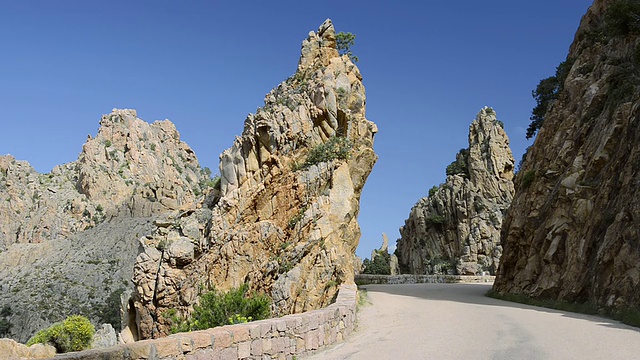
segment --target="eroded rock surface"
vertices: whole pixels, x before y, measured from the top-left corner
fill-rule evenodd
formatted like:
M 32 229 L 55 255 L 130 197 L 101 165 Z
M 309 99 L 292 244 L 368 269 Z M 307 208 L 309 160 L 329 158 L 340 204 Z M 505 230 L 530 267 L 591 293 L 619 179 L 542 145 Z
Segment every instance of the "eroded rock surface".
M 400 229 L 401 237 L 397 242 L 397 254 L 400 268 L 403 273 L 420 274 L 450 274 L 475 275 L 485 271 L 494 274 L 499 263 L 502 250 L 500 243 L 500 233 L 503 215 L 512 200 L 514 190 L 513 181 L 514 160 L 509 145 L 509 140 L 501 124 L 497 121 L 495 112 L 490 108 L 483 108 L 469 127 L 469 148 L 460 152 L 457 157 L 458 170 L 457 174 L 449 175 L 445 183 L 430 192 L 430 196 L 420 199 L 412 209 L 408 218 Z
M 596 0 L 582 20 L 568 56 L 569 72 L 559 97 L 546 114 L 544 123 L 516 179 L 516 195 L 504 223 L 502 234 L 504 253 L 494 288 L 499 293 L 525 294 L 533 297 L 566 300 L 619 308 L 640 306 L 640 227 L 640 197 L 638 193 L 640 164 L 640 104 L 638 55 L 640 47 L 640 36 L 633 32 L 616 34 L 607 29 L 607 12 L 617 1 Z M 626 12 L 616 15 L 615 19 L 622 15 L 639 16 Z
M 25 161 L 19 161 L 8 155 L 0 157 L 0 307 L 8 305 L 12 308 L 10 336 L 24 342 L 36 331 L 70 315 L 79 313 L 89 316 L 96 324 L 99 320 L 101 308 L 109 296 L 123 289 L 131 288 L 130 280 L 135 258 L 140 252 L 138 239 L 153 230 L 151 216 L 193 205 L 196 199 L 204 190 L 207 178 L 201 169 L 192 150 L 181 141 L 174 125 L 167 120 L 149 124 L 137 118 L 135 110 L 115 110 L 103 116 L 97 136 L 88 138 L 77 161 L 58 166 L 49 174 L 39 174 Z
M 168 309 L 176 309 L 179 314 L 188 314 L 202 291 L 214 286 L 224 290 L 247 282 L 254 289 L 266 292 L 273 298 L 275 315 L 300 312 L 328 305 L 338 290 L 337 284 L 353 281 L 355 250 L 361 234 L 357 220 L 361 190 L 377 158 L 372 148 L 376 126 L 365 118 L 365 92 L 360 72 L 347 56 L 340 56 L 336 48 L 336 35 L 332 22 L 327 20 L 303 42 L 297 72 L 266 95 L 264 106 L 245 120 L 243 133 L 220 157 L 221 194 L 206 198 L 198 206 L 182 211 L 176 211 L 157 221 L 155 232 L 142 240 L 145 250 L 138 258 L 134 272 L 135 291 L 129 331 L 137 338 L 159 337 L 168 333 L 171 322 L 163 316 Z M 311 162 L 308 157 L 313 151 L 324 154 Z

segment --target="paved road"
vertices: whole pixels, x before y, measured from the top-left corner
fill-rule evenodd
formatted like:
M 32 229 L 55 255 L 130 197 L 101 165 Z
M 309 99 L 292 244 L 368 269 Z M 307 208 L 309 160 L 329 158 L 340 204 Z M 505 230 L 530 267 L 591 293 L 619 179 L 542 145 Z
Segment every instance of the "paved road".
M 413 359 L 626 359 L 640 359 L 640 329 L 627 326 L 615 321 L 597 317 L 528 306 L 488 298 L 483 295 L 491 288 L 489 284 L 409 284 L 405 285 L 364 285 L 371 304 L 361 307 L 358 314 L 359 323 L 357 329 L 345 342 L 303 358 L 308 360 L 315 359 L 392 359 L 396 360 Z

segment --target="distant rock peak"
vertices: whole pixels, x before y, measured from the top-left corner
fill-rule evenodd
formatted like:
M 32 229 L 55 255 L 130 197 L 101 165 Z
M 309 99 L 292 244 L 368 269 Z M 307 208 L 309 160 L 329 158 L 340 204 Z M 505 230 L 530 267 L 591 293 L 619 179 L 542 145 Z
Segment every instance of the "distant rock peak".
M 419 200 L 411 210 L 409 217 L 400 229 L 401 237 L 397 242 L 398 261 L 402 272 L 418 274 L 453 274 L 474 275 L 484 272 L 495 273 L 499 262 L 502 249 L 499 240 L 502 218 L 512 199 L 514 190 L 512 181 L 514 160 L 509 145 L 509 140 L 493 109 L 485 106 L 478 114 L 469 129 L 469 147 L 460 151 L 455 160 L 447 169 L 448 176 L 445 183 L 429 191 L 429 196 Z

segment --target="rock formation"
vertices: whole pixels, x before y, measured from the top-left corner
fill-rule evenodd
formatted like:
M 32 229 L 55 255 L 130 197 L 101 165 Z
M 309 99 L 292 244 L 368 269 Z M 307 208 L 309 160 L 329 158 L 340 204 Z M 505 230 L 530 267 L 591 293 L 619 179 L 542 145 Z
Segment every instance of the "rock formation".
M 56 350 L 52 345 L 35 344 L 29 347 L 26 346 L 11 339 L 4 339 L 0 339 L 0 355 L 2 355 L 2 359 L 9 360 L 38 359 L 48 359 L 53 358 L 56 354 Z
M 336 34 L 331 21 L 327 20 L 303 42 L 297 72 L 266 95 L 264 106 L 245 120 L 243 133 L 220 157 L 220 197 L 208 197 L 194 207 L 172 213 L 156 221 L 155 233 L 142 239 L 144 251 L 137 259 L 133 278 L 136 289 L 130 305 L 129 330 L 134 338 L 160 337 L 170 330 L 170 321 L 164 317 L 167 309 L 176 309 L 179 314 L 188 314 L 201 292 L 213 287 L 224 290 L 246 282 L 254 289 L 266 292 L 273 298 L 275 315 L 300 312 L 328 305 L 337 292 L 338 284 L 353 281 L 355 251 L 361 233 L 357 221 L 360 193 L 377 157 L 372 148 L 376 126 L 365 118 L 365 93 L 360 72 L 347 55 L 341 56 L 336 49 Z
M 515 180 L 517 192 L 502 229 L 503 255 L 494 288 L 499 293 L 511 293 L 576 302 L 588 302 L 599 306 L 620 308 L 640 306 L 640 207 L 639 184 L 640 158 L 640 66 L 638 60 L 640 49 L 637 20 L 640 10 L 637 5 L 620 10 L 620 1 L 596 0 L 582 20 L 567 58 L 569 71 L 557 99 L 546 113 L 543 125 Z
M 503 216 L 513 197 L 513 180 L 514 161 L 509 145 L 509 140 L 492 108 L 483 108 L 469 127 L 469 148 L 461 150 L 456 159 L 447 169 L 448 176 L 445 183 L 431 190 L 428 197 L 422 198 L 411 210 L 409 217 L 400 229 L 401 237 L 397 242 L 397 255 L 402 273 L 423 274 L 452 274 L 473 275 L 483 272 L 495 273 L 503 249 L 499 242 Z
M 56 167 L 50 174 L 38 174 L 26 161 L 19 161 L 8 155 L 0 157 L 0 307 L 10 304 L 13 314 L 8 318 L 12 325 L 10 336 L 24 342 L 36 331 L 72 314 L 81 313 L 99 321 L 99 310 L 110 295 L 130 287 L 134 261 L 139 251 L 138 238 L 152 230 L 152 216 L 191 205 L 204 190 L 207 178 L 203 173 L 192 150 L 180 140 L 174 125 L 166 120 L 149 124 L 137 118 L 135 110 L 115 110 L 102 118 L 97 136 L 87 140 L 77 161 Z

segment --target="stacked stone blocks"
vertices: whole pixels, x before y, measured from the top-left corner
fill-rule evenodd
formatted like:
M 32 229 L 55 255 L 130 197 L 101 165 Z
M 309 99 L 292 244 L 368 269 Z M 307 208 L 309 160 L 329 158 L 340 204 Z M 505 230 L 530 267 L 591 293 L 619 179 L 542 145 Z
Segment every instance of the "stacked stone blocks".
M 356 287 L 352 285 L 341 285 L 336 302 L 322 309 L 270 319 L 241 324 L 231 325 L 193 332 L 175 334 L 164 338 L 139 341 L 134 343 L 119 345 L 109 348 L 57 355 L 56 359 L 91 360 L 136 360 L 140 359 L 159 360 L 201 360 L 208 359 L 225 360 L 248 359 L 292 359 L 302 354 L 315 351 L 323 347 L 341 342 L 353 331 L 356 318 Z

